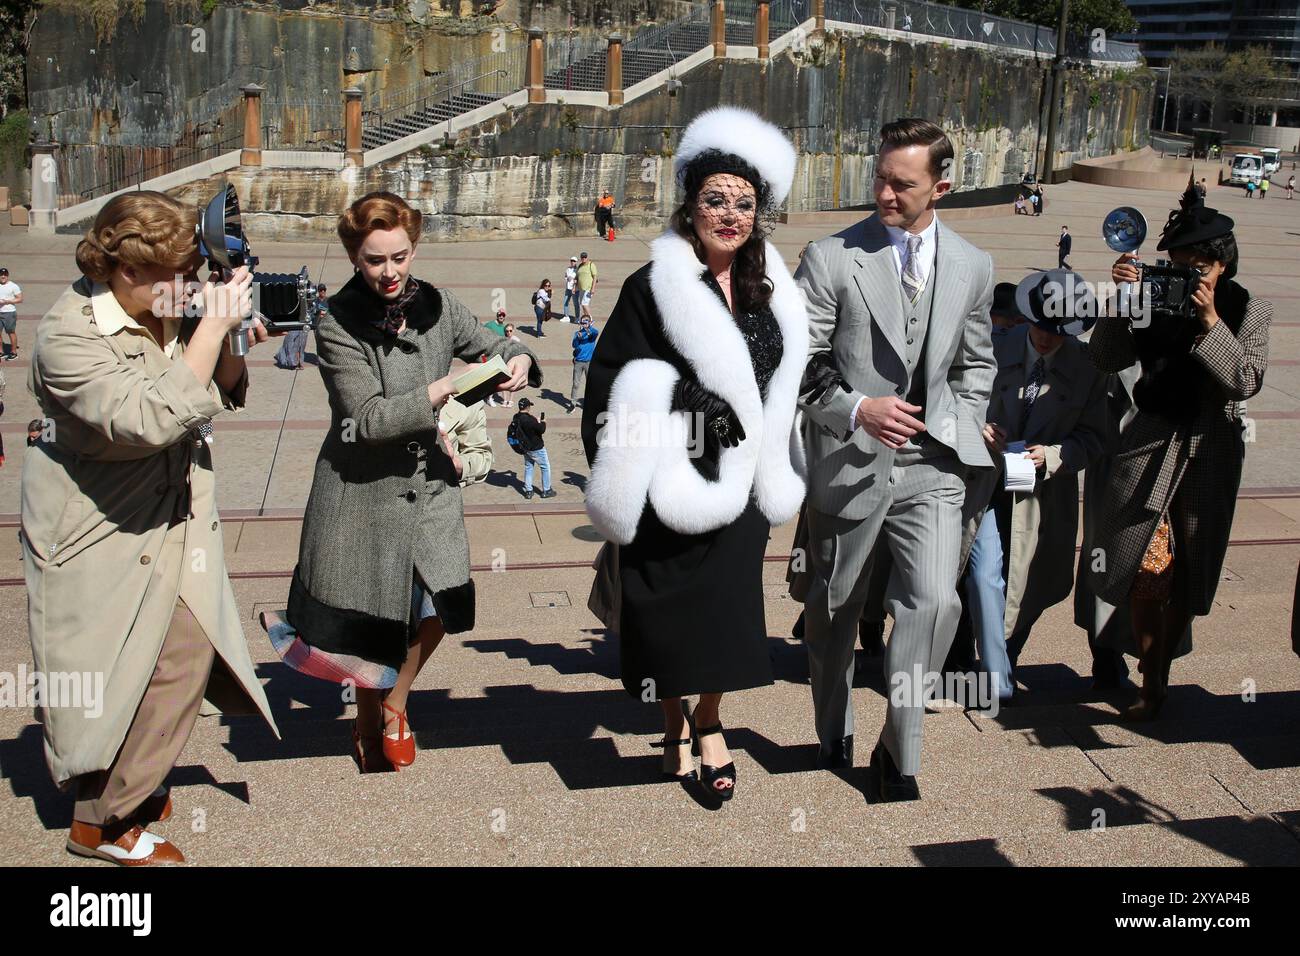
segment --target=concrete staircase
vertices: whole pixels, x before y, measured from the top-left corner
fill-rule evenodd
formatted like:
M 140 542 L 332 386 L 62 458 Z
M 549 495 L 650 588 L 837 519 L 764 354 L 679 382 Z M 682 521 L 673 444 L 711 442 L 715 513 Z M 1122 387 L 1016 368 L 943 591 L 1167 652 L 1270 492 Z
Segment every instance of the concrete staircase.
M 635 38 L 624 47 L 622 60 L 623 82 L 625 89 L 670 67 L 685 56 L 710 45 L 710 25 L 704 22 L 686 21 L 652 37 L 646 45 L 638 47 Z M 606 51 L 600 50 L 581 59 L 549 71 L 545 74 L 545 88 L 561 90 L 601 91 L 605 89 Z M 726 43 L 734 45 L 752 45 L 754 41 L 754 24 L 744 21 L 726 23 Z
M 623 53 L 623 82 L 625 89 L 669 68 L 684 57 L 710 45 L 710 25 L 698 19 L 686 18 L 663 29 L 654 29 L 639 46 L 635 37 L 625 47 Z M 367 127 L 363 130 L 362 143 L 364 149 L 373 149 L 471 111 L 501 98 L 497 93 L 463 92 L 436 102 L 423 101 L 409 112 L 380 126 Z M 606 50 L 602 49 L 585 57 L 546 72 L 543 83 L 547 89 L 597 92 L 605 89 Z M 746 21 L 729 21 L 726 25 L 726 40 L 731 45 L 753 45 L 753 23 Z
M 453 95 L 445 100 L 427 105 L 379 127 L 363 128 L 362 141 L 363 149 L 372 149 L 463 114 L 499 99 L 499 95 L 471 92 Z

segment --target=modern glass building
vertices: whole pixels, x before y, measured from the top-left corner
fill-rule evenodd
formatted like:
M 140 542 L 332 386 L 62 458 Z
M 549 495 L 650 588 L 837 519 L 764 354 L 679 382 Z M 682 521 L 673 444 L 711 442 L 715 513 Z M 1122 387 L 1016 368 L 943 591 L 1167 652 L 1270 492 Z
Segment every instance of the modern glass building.
M 1149 65 L 1158 70 L 1168 65 L 1169 59 L 1178 48 L 1199 47 L 1214 41 L 1232 51 L 1256 44 L 1269 48 L 1279 73 L 1295 79 L 1293 97 L 1280 104 L 1279 124 L 1294 125 L 1300 118 L 1300 0 L 1125 0 L 1140 25 L 1137 35 L 1118 37 L 1123 40 L 1136 41 Z M 1164 93 L 1158 88 L 1157 99 Z

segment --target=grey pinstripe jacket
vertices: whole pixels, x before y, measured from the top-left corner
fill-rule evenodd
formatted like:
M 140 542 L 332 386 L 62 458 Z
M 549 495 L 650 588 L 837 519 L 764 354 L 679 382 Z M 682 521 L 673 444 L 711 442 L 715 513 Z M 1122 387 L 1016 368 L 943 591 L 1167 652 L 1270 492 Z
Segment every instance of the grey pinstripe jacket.
M 801 403 L 808 423 L 806 439 L 809 467 L 809 501 L 820 511 L 854 519 L 865 518 L 877 505 L 872 490 L 886 486 L 895 453 L 859 428 L 850 433 L 851 414 L 859 398 L 907 394 L 907 375 L 904 359 L 904 324 L 898 272 L 885 228 L 875 215 L 839 233 L 808 245 L 795 278 L 807 297 L 810 328 L 810 357 L 829 352 L 832 364 L 849 388 L 831 387 L 815 400 Z M 937 223 L 933 302 L 925 355 L 927 393 L 924 417 L 929 435 L 953 450 L 968 467 L 993 466 L 981 435 L 995 372 L 989 313 L 994 281 L 991 258 L 941 223 Z

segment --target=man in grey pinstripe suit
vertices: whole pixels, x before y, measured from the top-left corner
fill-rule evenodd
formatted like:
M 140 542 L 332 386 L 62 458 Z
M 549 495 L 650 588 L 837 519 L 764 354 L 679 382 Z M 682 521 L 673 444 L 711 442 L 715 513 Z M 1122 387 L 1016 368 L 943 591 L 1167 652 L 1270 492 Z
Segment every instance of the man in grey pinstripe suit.
M 993 466 L 981 435 L 995 371 L 989 312 L 994 282 L 991 259 L 936 220 L 935 204 L 951 186 L 945 175 L 953 156 L 952 144 L 937 125 L 906 118 L 884 126 L 874 185 L 877 213 L 849 229 L 808 245 L 796 278 L 808 300 L 811 350 L 801 401 L 806 416 L 811 583 L 806 604 L 806 631 L 821 767 L 852 766 L 853 716 L 851 697 L 854 638 L 867 591 L 872 548 L 881 535 L 893 560 L 885 604 L 895 622 L 885 659 L 889 699 L 886 722 L 874 755 L 883 800 L 915 799 L 920 795 L 914 778 L 920 767 L 924 673 L 939 670 L 953 637 L 960 609 L 956 588 L 966 483 L 971 469 Z

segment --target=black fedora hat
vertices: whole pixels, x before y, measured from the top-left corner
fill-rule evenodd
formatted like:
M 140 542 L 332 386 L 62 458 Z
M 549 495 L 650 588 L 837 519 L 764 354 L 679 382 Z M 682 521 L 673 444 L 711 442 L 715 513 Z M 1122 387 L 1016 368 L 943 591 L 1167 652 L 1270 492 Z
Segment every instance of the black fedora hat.
M 1060 335 L 1077 336 L 1091 328 L 1097 320 L 1098 305 L 1095 292 L 1083 277 L 1067 269 L 1054 269 L 1028 275 L 1016 287 L 1016 303 L 1018 311 L 1032 324 L 1045 331 Z

